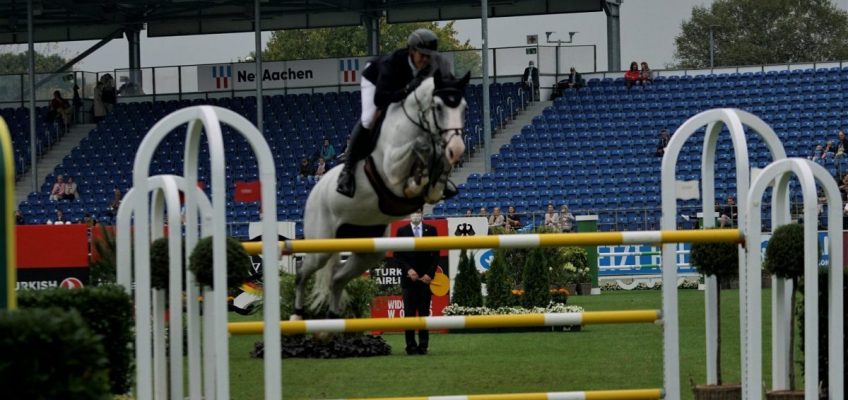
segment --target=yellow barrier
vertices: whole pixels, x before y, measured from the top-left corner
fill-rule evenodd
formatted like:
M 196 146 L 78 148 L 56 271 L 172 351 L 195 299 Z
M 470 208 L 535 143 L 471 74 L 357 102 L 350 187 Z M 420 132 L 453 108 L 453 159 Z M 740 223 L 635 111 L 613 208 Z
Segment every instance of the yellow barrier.
M 633 389 L 631 390 L 580 391 L 570 392 L 530 393 L 500 394 L 466 395 L 452 396 L 407 397 L 373 398 L 351 398 L 345 400 L 651 400 L 662 399 L 664 396 L 662 389 Z
M 422 317 L 404 318 L 380 318 L 284 321 L 279 322 L 282 334 L 299 334 L 325 332 L 401 331 L 402 330 L 429 329 L 435 330 L 440 329 L 500 328 L 517 327 L 562 326 L 609 324 L 652 323 L 661 319 L 661 312 L 657 310 L 633 310 L 629 311 L 619 311 L 509 315 L 465 316 Z M 257 335 L 263 333 L 264 322 L 238 322 L 228 323 L 228 330 L 233 335 Z
M 346 252 L 364 253 L 394 251 L 428 251 L 446 249 L 515 248 L 639 244 L 728 242 L 743 243 L 744 237 L 740 230 L 734 229 L 715 230 L 640 231 L 632 232 L 553 233 L 547 234 L 528 234 L 458 237 L 425 237 L 417 238 L 407 237 L 346 239 L 319 239 L 295 240 L 279 242 L 281 248 L 287 252 L 297 253 Z M 245 250 L 252 255 L 261 254 L 262 242 L 249 242 L 244 244 Z

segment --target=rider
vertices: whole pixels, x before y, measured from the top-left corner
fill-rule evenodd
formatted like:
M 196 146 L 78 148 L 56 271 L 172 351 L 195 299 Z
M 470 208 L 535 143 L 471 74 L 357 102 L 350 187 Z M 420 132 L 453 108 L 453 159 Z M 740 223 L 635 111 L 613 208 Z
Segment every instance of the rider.
M 399 49 L 388 55 L 377 58 L 368 64 L 362 73 L 361 86 L 362 111 L 360 120 L 353 129 L 345 153 L 344 167 L 339 176 L 337 191 L 345 196 L 353 197 L 355 192 L 354 169 L 357 162 L 367 157 L 374 148 L 375 142 L 371 132 L 380 116 L 391 103 L 401 101 L 423 81 L 430 73 L 431 65 L 439 66 L 443 61 L 437 52 L 438 38 L 431 30 L 422 28 L 416 30 L 409 35 L 407 48 Z

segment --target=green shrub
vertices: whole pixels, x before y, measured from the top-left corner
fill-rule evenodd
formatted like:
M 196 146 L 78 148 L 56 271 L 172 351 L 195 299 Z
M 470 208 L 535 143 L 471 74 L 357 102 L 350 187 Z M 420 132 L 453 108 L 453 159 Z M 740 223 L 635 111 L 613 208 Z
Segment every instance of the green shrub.
M 538 307 L 545 307 L 549 304 L 551 299 L 550 292 L 550 281 L 548 264 L 544 252 L 541 248 L 535 248 L 530 250 L 524 267 L 523 282 L 523 288 L 524 292 L 521 299 L 522 305 L 527 308 Z
M 76 310 L 30 308 L 0 312 L 0 382 L 4 390 L 4 399 L 110 399 L 108 363 L 100 335 L 94 334 Z
M 133 306 L 130 297 L 121 286 L 104 285 L 71 290 L 58 288 L 38 291 L 24 291 L 19 294 L 18 302 L 21 309 L 57 307 L 66 310 L 76 310 L 87 323 L 90 329 L 108 352 L 108 375 L 112 393 L 120 395 L 129 391 L 131 379 L 131 362 L 133 358 Z
M 155 289 L 162 289 L 167 290 L 169 285 L 170 266 L 169 243 L 168 236 L 155 240 L 150 246 L 151 287 Z M 183 271 L 183 289 L 185 286 L 185 265 L 184 260 L 181 263 L 181 271 Z M 183 252 L 185 251 L 184 242 L 182 240 Z
M 690 263 L 695 266 L 699 273 L 709 276 L 716 276 L 720 282 L 735 278 L 738 274 L 738 245 L 734 243 L 693 243 L 690 252 Z
M 511 292 L 512 288 L 511 281 L 507 274 L 507 270 L 505 262 L 505 249 L 494 249 L 494 257 L 489 270 L 486 275 L 487 292 L 486 301 L 486 307 L 495 309 L 502 307 L 507 307 L 512 305 L 512 297 Z
M 483 306 L 483 300 L 480 276 L 475 264 L 472 252 L 472 257 L 468 257 L 466 250 L 464 248 L 460 253 L 460 258 L 458 268 L 458 273 L 455 280 L 454 290 L 452 296 L 451 303 L 467 307 L 479 307 Z
M 349 282 L 345 289 L 349 297 L 349 300 L 343 312 L 343 318 L 370 318 L 370 313 L 371 304 L 378 291 L 378 286 L 373 280 L 367 277 L 360 276 Z M 280 312 L 281 320 L 288 320 L 294 310 L 294 305 L 296 290 L 295 275 L 283 273 L 280 277 Z M 314 275 L 307 281 L 306 290 L 307 295 L 312 289 L 315 281 Z
M 99 225 L 92 229 L 100 229 L 101 237 L 91 241 L 94 249 L 98 256 L 96 261 L 92 257 L 89 262 L 90 282 L 94 285 L 96 285 L 116 282 L 116 246 L 115 235 L 108 229 L 105 226 Z
M 250 257 L 239 240 L 227 236 L 226 241 L 227 284 L 228 288 L 238 287 L 248 279 L 252 265 Z M 192 252 L 189 260 L 190 262 L 189 268 L 196 275 L 196 281 L 199 286 L 213 287 L 213 238 L 210 236 L 200 240 Z
M 804 233 L 803 226 L 799 224 L 788 224 L 779 227 L 774 231 L 766 249 L 766 255 L 764 267 L 768 272 L 780 278 L 787 279 L 796 280 L 804 276 Z
M 584 248 L 580 247 L 571 246 L 569 247 L 563 247 L 559 249 L 561 266 L 563 265 L 566 283 L 585 283 L 589 281 L 588 262 L 588 253 Z M 571 263 L 571 267 L 566 266 Z

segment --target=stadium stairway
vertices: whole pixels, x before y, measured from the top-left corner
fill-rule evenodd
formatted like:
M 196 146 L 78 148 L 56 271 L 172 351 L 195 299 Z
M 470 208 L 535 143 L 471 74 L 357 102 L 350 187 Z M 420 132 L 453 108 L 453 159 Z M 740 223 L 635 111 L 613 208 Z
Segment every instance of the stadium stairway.
M 38 190 L 41 188 L 48 174 L 53 173 L 57 165 L 62 164 L 63 160 L 73 149 L 79 145 L 83 138 L 87 137 L 90 131 L 97 126 L 94 124 L 78 124 L 71 127 L 70 131 L 65 135 L 38 160 L 37 167 L 38 177 L 37 175 Z M 32 171 L 31 169 L 22 175 L 20 180 L 16 183 L 15 192 L 15 202 L 18 204 L 27 199 L 29 193 L 32 192 Z M 80 194 L 85 195 L 85 188 L 79 187 Z
M 502 146 L 509 143 L 513 137 L 521 133 L 522 128 L 526 125 L 531 125 L 534 117 L 540 115 L 545 108 L 552 105 L 553 101 L 540 101 L 533 103 L 529 103 L 525 109 L 519 112 L 514 120 L 508 121 L 504 128 L 500 130 L 498 134 L 492 138 L 491 153 L 495 154 L 499 153 Z M 479 150 L 471 159 L 464 162 L 462 166 L 451 174 L 451 180 L 458 186 L 467 182 L 468 177 L 472 174 L 481 174 L 485 173 L 484 152 Z M 432 215 L 433 205 L 426 204 L 424 208 L 424 215 Z

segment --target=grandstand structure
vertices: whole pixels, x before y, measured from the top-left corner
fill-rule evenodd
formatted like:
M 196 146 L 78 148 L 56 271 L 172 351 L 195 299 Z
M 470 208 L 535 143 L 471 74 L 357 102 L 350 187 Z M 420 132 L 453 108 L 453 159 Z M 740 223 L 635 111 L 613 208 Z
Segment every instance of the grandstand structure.
M 576 214 L 598 214 L 600 230 L 657 230 L 660 218 L 659 199 L 660 158 L 654 155 L 660 129 L 673 131 L 687 118 L 703 110 L 719 107 L 736 107 L 752 112 L 775 128 L 790 156 L 808 156 L 815 145 L 834 138 L 843 121 L 843 85 L 848 85 L 848 71 L 837 68 L 809 69 L 658 77 L 652 85 L 627 90 L 620 78 L 591 79 L 581 91 L 567 91 L 492 156 L 492 171 L 473 173 L 462 186 L 458 197 L 439 204 L 432 210 L 436 216 L 461 215 L 468 209 L 515 206 L 520 213 L 536 213 L 538 225 L 547 203 L 568 204 Z M 155 122 L 174 110 L 194 104 L 212 104 L 231 109 L 255 121 L 255 100 L 251 97 L 122 103 L 82 141 L 42 183 L 41 191 L 31 193 L 19 208 L 35 223 L 49 220 L 58 206 L 74 221 L 89 213 L 105 223 L 111 222 L 108 207 L 114 188 L 124 190 L 131 185 L 131 158 L 142 137 Z M 297 179 L 299 160 L 314 157 L 325 136 L 340 153 L 360 108 L 358 92 L 266 96 L 264 134 L 275 153 L 278 180 L 278 219 L 299 221 L 311 182 Z M 256 164 L 245 144 L 231 134 L 227 144 L 227 158 L 236 161 L 227 175 L 229 188 L 228 219 L 232 219 L 231 235 L 247 238 L 247 222 L 259 220 L 259 203 L 234 203 L 232 188 L 236 181 L 256 181 Z M 735 192 L 734 162 L 728 137 L 719 140 L 716 201 L 722 203 L 727 195 Z M 151 173 L 181 172 L 183 143 L 175 136 L 157 156 Z M 55 176 L 60 174 L 74 177 L 80 188 L 82 201 L 51 201 L 47 198 Z M 481 139 L 474 136 L 480 123 L 481 86 L 469 87 L 467 129 L 472 153 Z M 490 86 L 492 109 L 505 108 L 507 102 L 526 101 L 518 83 L 500 83 Z M 685 148 L 677 174 L 680 180 L 699 180 L 700 143 Z M 752 164 L 762 167 L 768 162 L 768 151 L 756 136 L 750 136 Z M 848 169 L 845 159 L 819 159 L 835 176 Z M 25 108 L 0 110 L 4 117 L 9 116 L 14 133 L 18 114 L 25 116 Z M 27 154 L 25 136 L 14 136 L 16 151 Z M 500 125 L 514 115 L 493 113 L 492 127 Z M 681 227 L 691 227 L 697 216 L 681 220 Z M 683 215 L 687 206 L 697 209 L 697 201 L 682 201 Z

